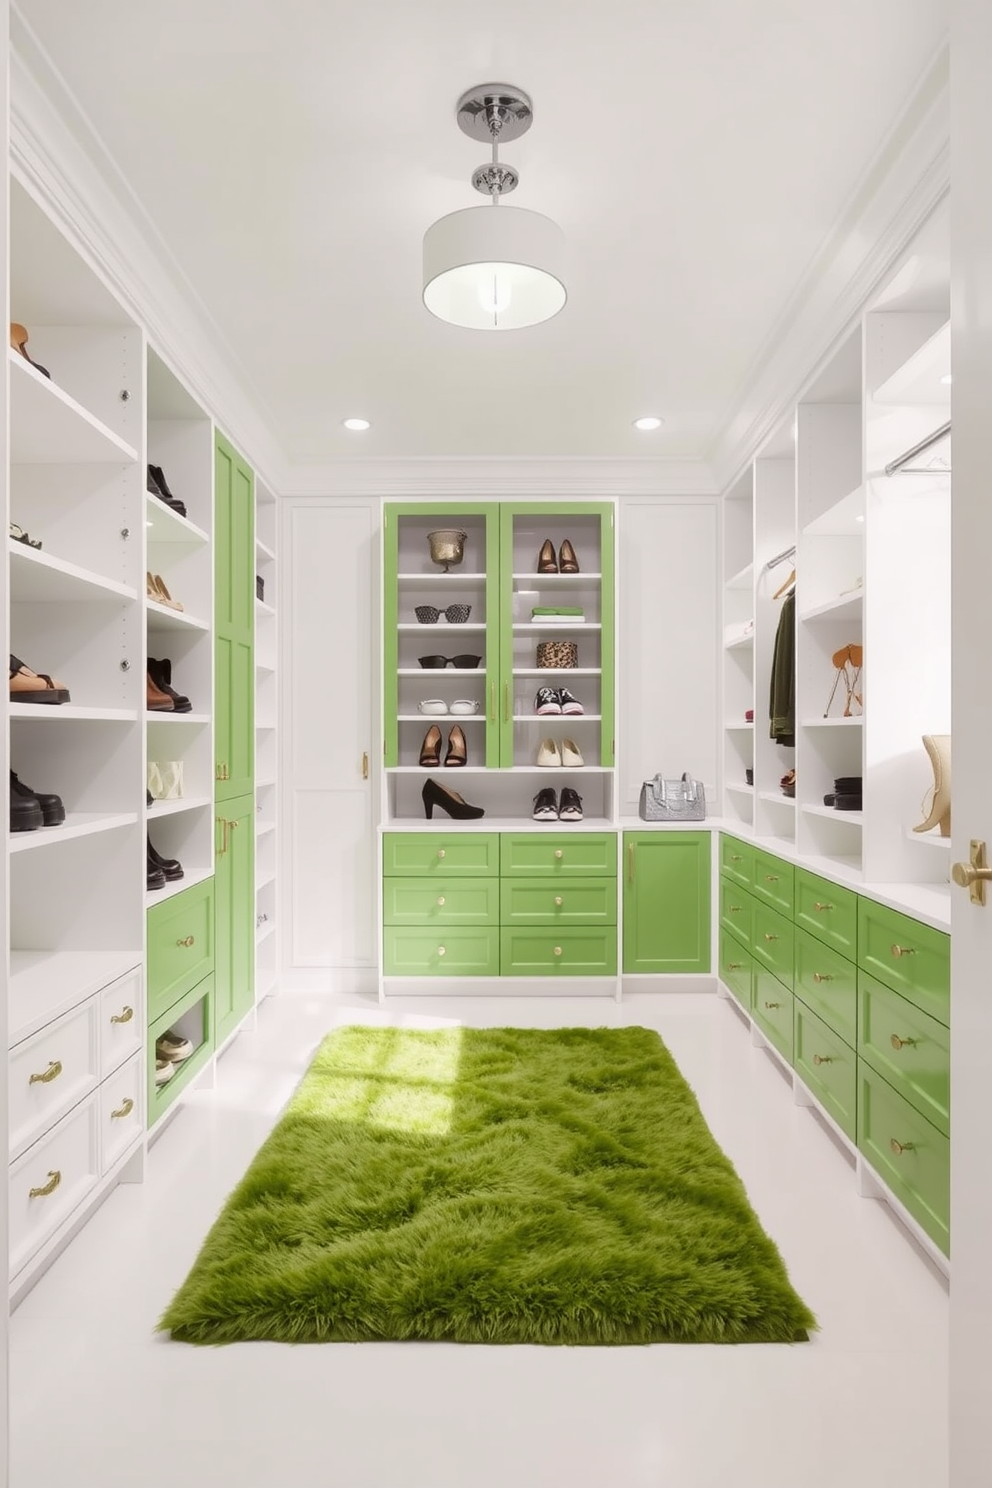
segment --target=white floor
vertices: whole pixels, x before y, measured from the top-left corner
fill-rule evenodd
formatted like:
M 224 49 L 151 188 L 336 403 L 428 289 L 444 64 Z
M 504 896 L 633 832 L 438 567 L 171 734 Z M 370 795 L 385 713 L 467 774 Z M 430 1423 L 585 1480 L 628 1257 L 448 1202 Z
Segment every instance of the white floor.
M 767 1055 L 754 1048 L 730 1005 L 712 996 L 629 997 L 620 1008 L 605 999 L 394 1000 L 385 1011 L 363 999 L 270 998 L 260 1009 L 258 1033 L 241 1035 L 221 1062 L 218 1089 L 196 1093 L 152 1149 L 145 1184 L 118 1189 L 12 1316 L 11 1488 L 283 1488 L 699 1488 L 946 1488 L 946 1289 L 880 1203 L 858 1198 L 848 1162 L 791 1092 Z M 737 1166 L 758 1213 L 785 1256 L 793 1282 L 820 1319 L 822 1330 L 809 1345 L 582 1349 L 401 1344 L 299 1346 L 248 1344 L 208 1350 L 174 1343 L 151 1330 L 226 1196 L 270 1128 L 324 1031 L 338 1023 L 382 1019 L 405 1025 L 451 1020 L 480 1025 L 640 1024 L 660 1031 L 696 1092 L 714 1134 Z

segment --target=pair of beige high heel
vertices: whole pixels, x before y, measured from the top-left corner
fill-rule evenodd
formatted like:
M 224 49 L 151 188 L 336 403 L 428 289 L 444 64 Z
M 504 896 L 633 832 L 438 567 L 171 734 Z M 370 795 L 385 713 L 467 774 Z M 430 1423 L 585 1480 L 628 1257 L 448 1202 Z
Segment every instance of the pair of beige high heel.
M 149 599 L 178 611 L 184 611 L 184 605 L 172 597 L 161 576 L 146 572 L 146 594 Z
M 921 807 L 926 819 L 912 830 L 917 833 L 929 832 L 935 826 L 939 827 L 939 836 L 947 837 L 951 836 L 951 735 L 926 735 L 921 738 L 930 758 L 934 774 L 933 792 L 928 806 L 926 796 Z

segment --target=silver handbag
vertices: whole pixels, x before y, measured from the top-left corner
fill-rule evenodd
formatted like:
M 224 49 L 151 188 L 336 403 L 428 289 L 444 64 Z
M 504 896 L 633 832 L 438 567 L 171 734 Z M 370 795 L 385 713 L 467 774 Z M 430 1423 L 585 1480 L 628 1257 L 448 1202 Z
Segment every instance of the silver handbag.
M 639 803 L 639 817 L 646 821 L 696 821 L 705 819 L 705 797 L 703 784 L 685 773 L 679 779 L 666 779 L 658 775 L 642 784 Z

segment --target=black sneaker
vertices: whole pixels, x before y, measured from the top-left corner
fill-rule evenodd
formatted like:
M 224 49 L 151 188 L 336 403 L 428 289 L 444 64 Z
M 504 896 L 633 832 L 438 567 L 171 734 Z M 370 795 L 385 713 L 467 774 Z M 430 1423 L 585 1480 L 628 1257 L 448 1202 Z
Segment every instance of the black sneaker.
M 580 715 L 584 713 L 584 707 L 572 694 L 568 689 L 564 687 L 557 689 L 557 698 L 560 706 L 558 711 L 567 715 Z
M 538 689 L 535 699 L 535 713 L 542 715 L 561 714 L 562 710 L 559 696 L 560 690 L 555 688 L 543 687 Z
M 23 801 L 36 800 L 42 810 L 43 826 L 57 826 L 64 824 L 66 815 L 64 805 L 60 797 L 56 794 L 36 792 L 19 781 L 18 777 L 11 770 L 10 775 L 11 798 L 13 802 L 15 794 Z
M 536 821 L 556 821 L 559 817 L 557 794 L 553 788 L 545 788 L 540 790 L 534 800 L 534 808 L 531 817 Z
M 561 821 L 578 822 L 583 820 L 583 815 L 581 798 L 573 788 L 563 788 L 561 792 L 561 803 L 558 815 Z

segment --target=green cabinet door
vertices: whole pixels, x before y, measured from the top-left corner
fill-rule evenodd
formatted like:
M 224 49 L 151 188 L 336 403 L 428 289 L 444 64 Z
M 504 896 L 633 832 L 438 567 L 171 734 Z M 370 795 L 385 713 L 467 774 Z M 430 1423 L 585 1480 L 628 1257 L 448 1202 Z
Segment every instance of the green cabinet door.
M 241 1022 L 254 1003 L 254 800 L 251 795 L 219 804 L 216 821 L 215 868 L 214 878 L 216 929 L 214 996 L 216 1044 L 220 1045 Z
M 624 973 L 707 973 L 711 966 L 710 887 L 710 832 L 664 831 L 624 833 L 623 966 Z
M 214 553 L 215 557 L 215 794 L 217 801 L 233 799 L 251 792 L 254 784 L 254 615 L 255 593 L 254 482 L 252 470 L 223 437 L 217 433 L 215 451 Z

